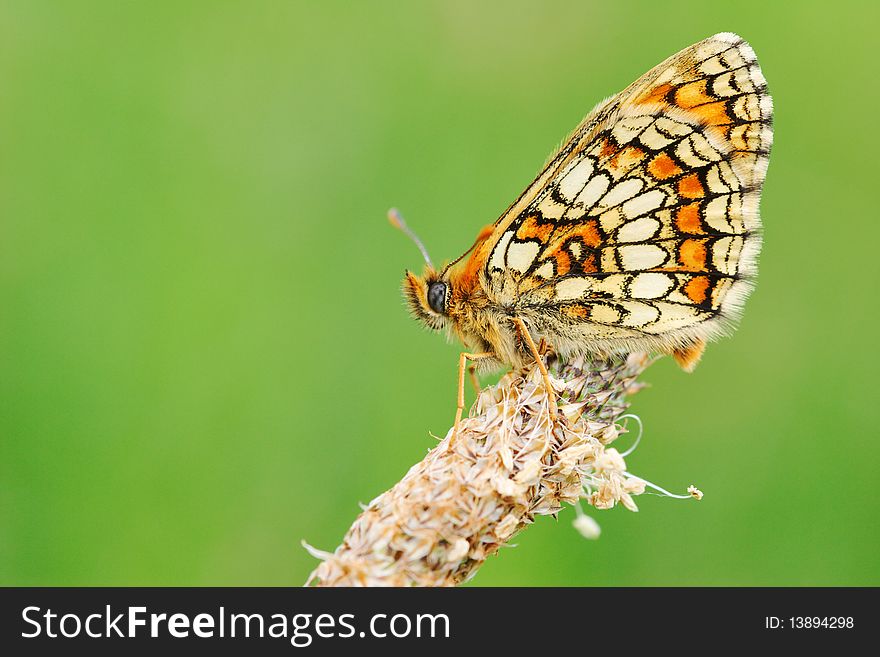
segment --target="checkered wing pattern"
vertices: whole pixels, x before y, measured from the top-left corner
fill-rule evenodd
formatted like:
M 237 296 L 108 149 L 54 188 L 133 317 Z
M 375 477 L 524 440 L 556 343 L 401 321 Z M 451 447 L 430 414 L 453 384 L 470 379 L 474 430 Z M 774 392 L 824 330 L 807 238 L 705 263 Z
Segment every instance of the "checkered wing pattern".
M 486 290 L 492 299 L 541 329 L 576 340 L 593 339 L 623 344 L 651 336 L 676 338 L 681 344 L 722 334 L 733 324 L 753 283 L 760 244 L 758 205 L 772 141 L 772 103 L 752 47 L 735 35 L 724 32 L 677 53 L 592 112 L 551 159 L 537 179 L 496 223 L 485 262 Z

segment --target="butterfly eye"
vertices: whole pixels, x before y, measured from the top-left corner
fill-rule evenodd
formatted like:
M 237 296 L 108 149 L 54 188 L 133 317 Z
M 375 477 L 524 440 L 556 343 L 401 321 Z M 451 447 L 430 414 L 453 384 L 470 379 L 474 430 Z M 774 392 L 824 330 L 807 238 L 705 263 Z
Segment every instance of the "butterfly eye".
M 427 295 L 428 303 L 432 310 L 439 314 L 445 314 L 445 304 L 447 291 L 447 287 L 446 283 L 437 282 L 430 284 Z

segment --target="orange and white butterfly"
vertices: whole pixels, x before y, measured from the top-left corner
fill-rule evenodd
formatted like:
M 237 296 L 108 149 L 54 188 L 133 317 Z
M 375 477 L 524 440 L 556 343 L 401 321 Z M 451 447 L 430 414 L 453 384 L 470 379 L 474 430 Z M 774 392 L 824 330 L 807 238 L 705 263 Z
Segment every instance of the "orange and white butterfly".
M 471 351 L 460 356 L 458 421 L 462 412 L 464 370 L 467 359 L 517 366 L 535 357 L 551 391 L 535 342 L 542 339 L 561 355 L 604 355 L 644 350 L 671 354 L 686 371 L 693 370 L 708 341 L 730 333 L 754 284 L 761 240 L 758 207 L 772 140 L 772 101 L 752 47 L 734 33 L 720 33 L 675 54 L 616 95 L 600 103 L 573 132 L 532 183 L 495 223 L 482 229 L 470 250 L 438 271 L 419 242 L 393 210 L 391 220 L 418 242 L 427 263 L 422 277 L 408 271 L 402 287 L 414 315 L 432 329 L 446 329 Z

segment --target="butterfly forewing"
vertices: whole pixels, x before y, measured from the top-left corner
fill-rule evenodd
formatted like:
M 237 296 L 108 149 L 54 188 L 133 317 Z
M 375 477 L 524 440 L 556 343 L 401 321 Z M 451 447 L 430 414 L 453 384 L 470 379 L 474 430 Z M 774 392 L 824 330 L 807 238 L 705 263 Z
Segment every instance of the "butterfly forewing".
M 593 338 L 626 344 L 644 336 L 715 337 L 735 318 L 751 286 L 760 245 L 758 204 L 772 138 L 771 125 L 772 105 L 752 48 L 734 35 L 721 33 L 671 57 L 589 115 L 525 193 L 496 224 L 484 267 L 489 292 L 495 301 L 554 333 L 577 339 Z

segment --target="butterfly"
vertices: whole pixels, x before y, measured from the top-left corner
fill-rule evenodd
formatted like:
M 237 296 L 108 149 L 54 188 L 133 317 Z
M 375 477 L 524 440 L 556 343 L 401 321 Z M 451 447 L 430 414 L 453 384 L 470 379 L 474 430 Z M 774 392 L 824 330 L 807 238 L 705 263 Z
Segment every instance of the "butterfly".
M 468 361 L 480 361 L 490 367 L 517 366 L 536 360 L 550 396 L 553 390 L 537 343 L 543 342 L 563 357 L 579 354 L 601 356 L 647 350 L 671 355 L 686 372 L 694 369 L 708 341 L 730 334 L 755 283 L 757 259 L 761 244 L 759 202 L 772 144 L 772 101 L 753 49 L 735 33 L 721 33 L 697 43 L 668 58 L 618 94 L 598 104 L 549 159 L 537 177 L 494 223 L 482 229 L 468 252 L 438 270 L 420 241 L 393 209 L 388 217 L 417 243 L 427 264 L 421 277 L 407 270 L 402 288 L 413 315 L 431 329 L 445 330 L 469 349 L 460 356 L 457 428 L 464 405 L 464 372 Z

